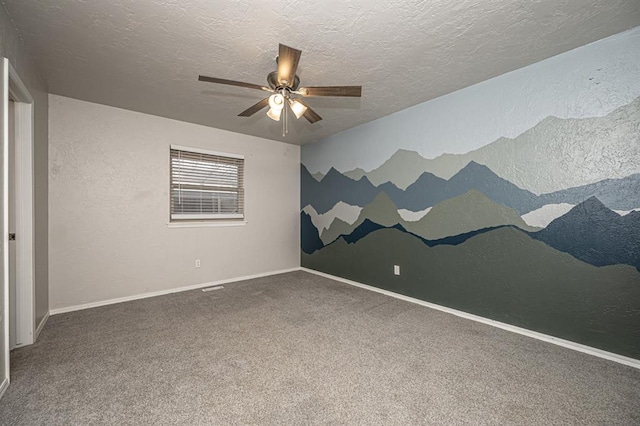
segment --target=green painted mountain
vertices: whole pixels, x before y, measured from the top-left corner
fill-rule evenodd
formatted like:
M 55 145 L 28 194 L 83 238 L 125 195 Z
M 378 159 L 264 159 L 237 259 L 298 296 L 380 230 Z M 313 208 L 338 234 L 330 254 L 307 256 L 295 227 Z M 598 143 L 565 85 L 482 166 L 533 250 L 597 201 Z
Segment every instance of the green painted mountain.
M 323 232 L 321 238 L 325 245 L 342 235 L 349 234 L 367 219 L 382 226 L 387 227 L 399 224 L 406 230 L 429 240 L 435 240 L 476 230 L 504 225 L 513 225 L 525 230 L 534 231 L 538 229 L 530 226 L 525 223 L 515 210 L 494 202 L 478 191 L 472 190 L 459 196 L 442 201 L 432 208 L 430 212 L 418 221 L 408 222 L 401 218 L 393 201 L 383 192 L 377 195 L 373 202 L 364 207 L 358 219 L 351 225 L 335 221 L 327 230 Z
M 551 116 L 546 118 L 530 129 L 515 138 L 501 138 L 483 147 L 465 154 L 445 154 L 433 159 L 425 159 L 415 151 L 399 150 L 378 168 L 365 173 L 361 168 L 344 173 L 348 177 L 359 179 L 365 176 L 376 186 L 389 181 L 402 189 L 408 188 L 425 171 L 448 180 L 471 161 L 486 165 L 499 176 L 524 189 L 541 194 L 592 183 L 611 178 L 622 178 L 640 172 L 640 97 L 629 104 L 613 111 L 606 116 L 581 119 L 563 119 Z
M 568 254 L 558 251 L 512 227 L 504 227 L 476 235 L 460 245 L 441 245 L 430 248 L 417 237 L 397 229 L 382 229 L 375 231 L 353 244 L 349 244 L 342 238 L 310 255 L 302 254 L 302 266 L 489 318 L 635 358 L 640 358 L 640 274 L 635 268 L 625 265 L 595 267 L 580 261 Z M 402 276 L 393 276 L 393 264 L 401 266 Z
M 325 245 L 344 234 L 349 234 L 367 219 L 380 225 L 388 227 L 401 223 L 404 227 L 404 222 L 398 212 L 398 208 L 385 192 L 380 192 L 372 201 L 363 208 L 357 220 L 351 226 L 342 221 L 334 221 L 328 229 L 323 232 L 321 238 Z
M 462 195 L 437 203 L 420 221 L 402 223 L 403 227 L 407 230 L 430 240 L 438 239 L 484 228 L 496 227 L 502 225 L 513 225 L 525 230 L 533 231 L 539 229 L 527 225 L 517 212 L 511 208 L 494 202 L 478 191 L 472 190 Z
M 321 235 L 321 239 L 324 245 L 328 244 L 333 241 L 337 239 L 341 235 L 346 235 L 351 233 L 355 228 L 354 226 L 344 221 L 337 217 L 331 224 L 329 228 L 323 231 Z

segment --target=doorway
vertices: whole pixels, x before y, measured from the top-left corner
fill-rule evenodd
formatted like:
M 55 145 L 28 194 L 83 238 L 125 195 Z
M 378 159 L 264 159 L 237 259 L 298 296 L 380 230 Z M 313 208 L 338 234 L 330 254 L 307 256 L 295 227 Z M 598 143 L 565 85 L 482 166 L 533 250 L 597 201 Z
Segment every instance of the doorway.
M 7 59 L 2 57 L 2 69 L 0 85 L 0 126 L 1 130 L 0 169 L 0 289 L 0 382 L 0 398 L 9 383 L 10 349 L 34 343 L 35 336 L 34 251 L 33 193 L 33 99 L 20 78 Z

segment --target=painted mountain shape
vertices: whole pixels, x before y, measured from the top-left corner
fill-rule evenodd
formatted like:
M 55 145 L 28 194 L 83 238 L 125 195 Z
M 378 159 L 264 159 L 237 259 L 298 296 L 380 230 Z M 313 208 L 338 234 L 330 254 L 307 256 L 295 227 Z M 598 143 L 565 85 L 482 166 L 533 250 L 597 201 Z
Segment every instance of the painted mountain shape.
M 403 191 L 388 181 L 375 188 L 365 177 L 355 181 L 342 175 L 333 168 L 320 183 L 311 177 L 302 165 L 302 201 L 314 206 L 318 212 L 330 205 L 333 206 L 345 197 L 359 206 L 364 206 L 373 200 L 381 191 L 386 193 L 398 208 L 413 211 L 419 211 L 433 206 L 442 201 L 459 196 L 471 190 L 477 190 L 496 203 L 513 208 L 520 216 L 550 204 L 577 204 L 593 196 L 601 196 L 608 208 L 619 210 L 629 210 L 640 207 L 640 174 L 635 174 L 619 179 L 607 179 L 594 183 L 538 196 L 529 191 L 520 188 L 507 180 L 500 177 L 486 166 L 472 161 L 450 179 L 445 180 L 427 172 L 423 174 Z M 350 195 L 349 191 L 359 191 Z M 334 192 L 329 188 L 338 188 Z
M 338 218 L 332 222 L 329 228 L 322 232 L 321 237 L 322 242 L 326 245 L 335 240 L 341 235 L 346 235 L 351 233 L 357 225 L 355 224 L 350 224 Z
M 477 235 L 495 230 L 504 227 L 509 227 L 512 225 L 501 225 L 496 227 L 480 229 L 464 233 L 431 240 L 427 239 L 404 228 L 401 224 L 397 224 L 390 226 L 384 226 L 367 219 L 366 219 L 349 233 L 341 234 L 336 239 L 325 245 L 325 247 L 338 241 L 343 240 L 351 244 L 355 243 L 375 231 L 382 229 L 396 229 L 411 235 L 420 240 L 429 247 L 433 247 L 441 245 L 458 245 Z
M 354 179 L 366 176 L 373 184 L 378 186 L 386 182 L 391 182 L 401 189 L 405 189 L 419 178 L 419 176 L 425 172 L 435 175 L 445 180 L 452 176 L 446 176 L 446 173 L 438 173 L 437 168 L 432 167 L 433 160 L 426 159 L 416 152 L 403 149 L 399 149 L 379 167 L 368 172 L 360 168 L 345 172 L 345 175 Z
M 557 204 L 547 204 L 522 216 L 522 219 L 528 224 L 535 227 L 544 228 L 549 225 L 552 221 L 565 214 L 576 205 L 572 204 L 566 203 L 559 203 Z
M 304 165 L 301 165 L 301 208 L 309 204 L 313 206 L 318 214 L 323 214 L 330 210 L 337 202 L 342 201 L 350 205 L 363 206 L 369 203 L 380 191 L 365 177 L 359 180 L 353 180 L 343 175 L 332 167 L 319 183 L 312 175 Z
M 429 247 L 419 238 L 399 229 L 379 229 L 350 244 L 342 238 L 310 255 L 303 254 L 301 258 L 302 266 L 496 320 L 632 357 L 640 359 L 640 274 L 636 269 L 626 265 L 595 267 L 535 240 L 513 227 L 503 227 L 468 238 L 463 244 Z M 393 276 L 393 265 L 401 265 L 401 276 Z
M 327 230 L 322 233 L 322 241 L 326 243 L 333 241 L 341 235 L 350 233 L 367 219 L 380 225 L 385 226 L 391 226 L 404 222 L 398 212 L 398 208 L 388 195 L 384 192 L 380 192 L 373 200 L 362 209 L 358 218 L 352 225 L 344 226 L 344 222 L 334 222 Z
M 318 214 L 316 210 L 310 205 L 306 205 L 302 210 L 309 214 L 314 225 L 321 234 L 326 229 L 337 219 L 339 219 L 347 223 L 352 223 L 356 221 L 360 214 L 362 208 L 358 206 L 352 206 L 342 202 L 338 202 L 327 212 L 323 214 Z
M 509 181 L 498 176 L 488 167 L 472 161 L 461 170 L 448 181 L 449 190 L 451 194 L 461 194 L 473 189 L 477 190 L 484 194 L 489 198 L 497 203 L 511 207 L 521 214 L 535 209 L 541 206 L 540 202 L 535 194 L 520 188 Z
M 520 188 L 508 181 L 499 177 L 485 166 L 472 161 L 461 170 L 448 181 L 428 173 L 423 173 L 417 181 L 409 186 L 405 191 L 400 190 L 392 184 L 388 183 L 381 185 L 399 208 L 415 211 L 423 210 L 445 200 L 459 196 L 473 190 L 479 191 L 494 202 L 510 207 L 517 211 L 520 215 L 540 207 L 542 203 L 535 194 Z
M 300 214 L 300 226 L 301 248 L 304 253 L 310 254 L 324 246 L 319 236 L 316 228 L 313 224 L 310 215 L 303 211 Z
M 389 182 L 379 185 L 379 189 L 386 192 L 398 207 L 414 211 L 418 211 L 432 206 L 446 196 L 448 183 L 447 181 L 427 172 L 423 172 L 415 182 L 408 186 L 405 190 L 401 190 L 392 183 Z
M 448 181 L 426 172 L 421 175 L 418 180 L 403 190 L 388 182 L 375 188 L 365 176 L 356 182 L 332 168 L 319 183 L 310 175 L 305 167 L 301 165 L 301 205 L 311 204 L 322 215 L 340 201 L 353 205 L 364 206 L 370 202 L 381 192 L 385 192 L 398 208 L 413 211 L 423 210 L 449 198 L 456 197 L 474 189 L 482 193 L 495 202 L 512 208 L 521 214 L 537 209 L 545 203 L 534 194 L 520 188 L 495 174 L 487 167 L 472 161 Z
M 607 179 L 594 183 L 551 193 L 541 195 L 540 199 L 546 204 L 566 203 L 573 204 L 577 204 L 591 197 L 595 197 L 605 205 L 611 209 L 622 210 L 631 210 L 640 207 L 640 174 L 635 174 L 619 179 Z
M 423 218 L 416 222 L 409 222 L 402 224 L 407 230 L 428 239 L 433 240 L 447 237 L 485 228 L 497 227 L 503 225 L 512 225 L 524 230 L 534 231 L 538 229 L 528 225 L 514 209 L 494 202 L 477 190 L 473 189 L 464 194 L 438 203 Z
M 567 213 L 551 222 L 545 229 L 530 235 L 556 249 L 570 254 L 578 259 L 596 266 L 601 266 L 617 264 L 626 264 L 634 266 L 640 270 L 640 212 L 632 212 L 622 217 L 608 208 L 594 196 L 575 206 Z
M 452 237 L 488 228 L 492 228 L 510 225 L 525 230 L 533 231 L 539 229 L 530 226 L 511 208 L 495 203 L 481 193 L 473 189 L 463 195 L 446 200 L 433 207 L 420 221 L 410 222 L 403 220 L 392 200 L 382 191 L 372 202 L 363 208 L 358 219 L 351 226 L 341 221 L 334 221 L 330 228 L 323 232 L 321 236 L 322 241 L 326 245 L 334 241 L 341 236 L 349 236 L 358 229 L 357 235 L 364 236 L 367 229 L 376 230 L 382 227 L 392 227 L 396 225 L 424 239 L 426 244 L 431 244 L 430 240 L 441 240 L 449 238 L 446 242 L 437 241 L 433 244 L 450 243 L 457 244 L 469 237 L 464 237 L 453 240 Z M 359 228 L 368 221 L 374 224 Z M 349 241 L 354 239 L 349 237 Z
M 399 150 L 378 168 L 365 173 L 357 169 L 344 174 L 360 178 L 365 176 L 376 186 L 389 181 L 402 189 L 406 188 L 425 171 L 447 180 L 472 161 L 485 165 L 501 177 L 522 188 L 537 194 L 549 193 L 611 178 L 622 178 L 640 172 L 640 97 L 632 102 L 613 111 L 606 116 L 580 119 L 565 119 L 549 116 L 515 138 L 501 138 L 476 150 L 463 154 L 444 154 L 434 159 L 426 159 L 415 151 Z

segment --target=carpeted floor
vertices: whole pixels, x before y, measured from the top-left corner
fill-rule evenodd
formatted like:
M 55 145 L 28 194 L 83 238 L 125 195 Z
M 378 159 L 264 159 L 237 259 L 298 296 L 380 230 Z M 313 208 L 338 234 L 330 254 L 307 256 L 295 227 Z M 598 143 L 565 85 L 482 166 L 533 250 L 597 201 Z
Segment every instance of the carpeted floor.
M 0 402 L 0 425 L 179 424 L 347 424 L 351 425 L 462 424 L 640 424 L 640 370 L 628 367 L 303 272 L 296 272 L 226 285 L 223 290 L 204 292 L 198 290 L 54 316 L 50 319 L 36 344 L 12 352 L 12 384 Z

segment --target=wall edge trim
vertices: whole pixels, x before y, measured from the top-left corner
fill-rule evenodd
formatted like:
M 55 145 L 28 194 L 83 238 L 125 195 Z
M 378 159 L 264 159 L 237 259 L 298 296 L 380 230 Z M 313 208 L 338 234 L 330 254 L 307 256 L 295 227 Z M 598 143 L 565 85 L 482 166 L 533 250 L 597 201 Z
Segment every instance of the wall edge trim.
M 33 339 L 33 343 L 35 343 L 42 330 L 44 327 L 50 316 L 50 311 L 47 311 L 47 312 L 38 325 L 35 331 Z
M 0 385 L 0 399 L 1 399 L 8 388 L 9 386 L 9 379 L 7 378 L 6 377 Z
M 299 267 L 278 270 L 226 279 L 173 288 L 163 290 L 116 298 L 93 302 L 59 308 L 50 309 L 50 315 L 55 315 L 93 308 L 142 299 L 165 295 L 187 291 L 199 289 L 207 287 L 226 284 L 258 278 L 292 272 L 301 270 Z
M 589 346 L 541 333 L 469 313 L 407 296 L 372 286 L 300 266 L 300 270 L 371 291 L 412 303 L 447 313 L 470 320 L 488 325 L 566 348 L 625 365 L 635 368 L 640 369 L 640 360 L 613 353 Z

